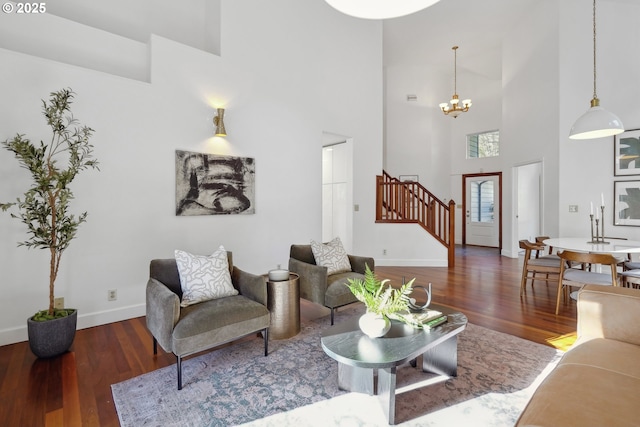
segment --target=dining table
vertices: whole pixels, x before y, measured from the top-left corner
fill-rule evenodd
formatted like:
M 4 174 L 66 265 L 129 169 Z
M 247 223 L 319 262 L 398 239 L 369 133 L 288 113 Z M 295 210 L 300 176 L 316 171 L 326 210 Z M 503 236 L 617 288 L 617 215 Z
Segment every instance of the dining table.
M 604 239 L 606 243 L 593 243 L 589 237 L 561 237 L 559 238 L 553 238 L 545 239 L 543 243 L 556 249 L 563 249 L 581 252 L 619 254 L 640 253 L 640 241 L 629 240 L 625 239 L 607 238 Z

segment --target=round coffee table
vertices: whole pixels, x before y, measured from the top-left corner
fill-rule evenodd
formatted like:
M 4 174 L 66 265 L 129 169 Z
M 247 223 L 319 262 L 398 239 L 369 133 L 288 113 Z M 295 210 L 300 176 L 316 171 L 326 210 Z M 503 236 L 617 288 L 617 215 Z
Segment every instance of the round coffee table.
M 422 369 L 426 372 L 432 372 L 440 375 L 457 376 L 457 335 L 465 329 L 468 320 L 464 314 L 445 307 L 432 304 L 429 308 L 443 312 L 448 318 L 447 322 L 430 330 L 417 329 L 393 319 L 391 328 L 385 336 L 378 338 L 370 338 L 359 330 L 357 317 L 333 326 L 323 332 L 321 342 L 324 352 L 338 362 L 338 386 L 343 390 L 378 395 L 390 425 L 395 423 L 395 405 L 396 371 L 398 366 L 412 361 L 422 354 Z M 374 385 L 374 377 L 377 370 L 377 391 Z

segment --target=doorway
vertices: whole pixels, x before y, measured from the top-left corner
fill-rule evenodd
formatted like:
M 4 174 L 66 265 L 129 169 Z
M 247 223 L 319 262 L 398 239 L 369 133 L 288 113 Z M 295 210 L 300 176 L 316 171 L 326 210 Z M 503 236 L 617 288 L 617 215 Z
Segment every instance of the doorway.
M 502 248 L 502 171 L 493 173 L 467 174 L 463 175 L 463 192 L 465 196 L 463 200 L 463 210 L 465 217 L 462 223 L 462 244 L 499 248 L 500 252 Z
M 514 187 L 517 188 L 517 203 L 516 208 L 517 240 L 526 240 L 535 241 L 535 237 L 541 235 L 543 230 L 542 197 L 542 162 L 539 161 L 514 167 L 514 177 L 515 183 Z
M 353 220 L 351 209 L 353 198 L 352 184 L 353 180 L 352 173 L 353 156 L 352 139 L 339 135 L 324 133 L 323 138 L 322 161 L 322 241 L 327 242 L 339 236 L 347 252 L 352 249 L 352 234 Z

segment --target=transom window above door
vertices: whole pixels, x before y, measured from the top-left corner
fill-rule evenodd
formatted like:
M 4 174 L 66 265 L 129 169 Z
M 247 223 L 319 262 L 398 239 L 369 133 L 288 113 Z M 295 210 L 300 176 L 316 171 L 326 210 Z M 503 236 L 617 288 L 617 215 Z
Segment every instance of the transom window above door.
M 499 130 L 493 130 L 495 131 L 490 131 L 472 134 L 467 135 L 467 158 L 478 158 L 499 156 Z

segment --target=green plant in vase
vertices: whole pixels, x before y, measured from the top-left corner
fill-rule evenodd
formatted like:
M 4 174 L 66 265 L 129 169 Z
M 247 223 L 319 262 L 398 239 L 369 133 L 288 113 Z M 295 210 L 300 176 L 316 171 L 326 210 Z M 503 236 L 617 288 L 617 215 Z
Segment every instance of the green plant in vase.
M 390 323 L 389 316 L 395 313 L 408 310 L 409 296 L 412 292 L 412 286 L 415 279 L 410 280 L 399 288 L 395 288 L 391 286 L 388 279 L 380 281 L 372 270 L 366 264 L 364 279 L 349 279 L 347 286 L 356 298 L 365 304 L 368 312 L 360 318 L 360 327 L 364 333 L 372 337 L 378 337 L 386 334 L 390 327 Z
M 77 317 L 77 309 L 54 309 L 55 296 L 54 289 L 62 255 L 76 235 L 79 226 L 86 221 L 87 211 L 76 216 L 69 211 L 69 205 L 74 196 L 69 186 L 79 173 L 86 169 L 97 169 L 98 162 L 93 157 L 93 147 L 89 141 L 94 131 L 89 126 L 80 126 L 70 110 L 74 94 L 70 88 L 51 93 L 48 102 L 42 101 L 43 114 L 52 131 L 52 135 L 48 144 L 42 141 L 38 144 L 33 143 L 23 135 L 18 134 L 12 139 L 2 142 L 3 146 L 14 154 L 21 167 L 28 170 L 31 176 L 31 185 L 24 194 L 13 203 L 0 203 L 0 209 L 7 211 L 13 207 L 17 208 L 17 214 L 11 213 L 12 217 L 19 219 L 27 228 L 27 239 L 17 245 L 29 248 L 47 249 L 50 253 L 49 272 L 49 309 L 40 311 L 28 320 L 29 342 L 34 353 L 40 357 L 50 357 L 67 351 L 71 344 L 75 335 L 75 320 L 73 324 L 73 336 L 69 339 L 69 333 L 61 333 L 63 341 L 69 342 L 65 349 L 60 351 L 67 344 L 53 345 L 52 342 L 56 337 L 58 331 L 51 326 L 44 327 L 43 332 L 36 332 L 37 326 L 32 326 L 33 323 L 44 324 L 56 322 L 60 319 L 72 316 Z M 41 345 L 34 344 L 33 340 L 35 335 L 41 335 L 45 342 Z

